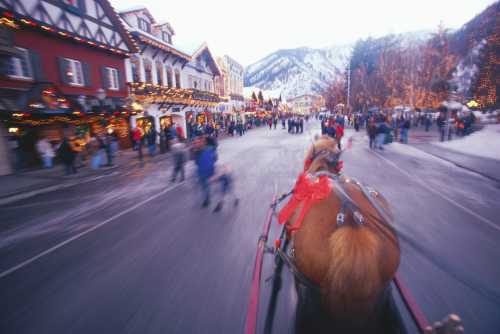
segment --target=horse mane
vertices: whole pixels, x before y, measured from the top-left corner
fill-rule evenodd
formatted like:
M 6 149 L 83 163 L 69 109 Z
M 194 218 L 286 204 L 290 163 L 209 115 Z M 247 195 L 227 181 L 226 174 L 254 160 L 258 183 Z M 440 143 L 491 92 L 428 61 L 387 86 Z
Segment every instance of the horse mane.
M 355 326 L 363 326 L 372 319 L 380 296 L 384 293 L 385 288 L 393 277 L 399 265 L 400 257 L 399 243 L 394 230 L 365 196 L 355 182 L 343 182 L 344 190 L 358 207 L 364 218 L 364 224 L 359 224 L 354 221 L 353 212 L 347 211 L 344 224 L 339 227 L 336 221 L 336 216 L 340 207 L 340 200 L 334 191 L 324 204 L 320 203 L 307 214 L 304 220 L 302 229 L 295 235 L 297 259 L 301 265 L 299 269 L 309 278 L 316 277 L 315 282 L 319 285 L 324 305 L 332 316 Z M 325 150 L 335 154 L 340 154 L 336 141 L 329 137 L 321 136 L 308 151 L 305 159 L 313 159 L 306 173 L 312 174 L 322 171 L 332 172 L 325 161 L 318 153 Z M 306 247 L 316 247 L 321 244 L 324 250 L 322 257 L 314 257 L 312 252 L 306 251 Z M 388 212 L 388 204 L 380 195 L 374 199 Z M 332 232 L 324 234 L 330 227 Z M 299 255 L 301 246 L 304 253 Z

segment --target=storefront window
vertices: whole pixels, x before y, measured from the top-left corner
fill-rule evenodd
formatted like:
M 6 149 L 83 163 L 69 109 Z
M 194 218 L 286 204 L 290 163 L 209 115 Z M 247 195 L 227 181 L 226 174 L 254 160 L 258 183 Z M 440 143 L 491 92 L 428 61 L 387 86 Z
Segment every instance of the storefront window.
M 181 88 L 181 79 L 179 70 L 175 70 L 175 74 L 176 88 Z
M 157 84 L 164 86 L 163 77 L 163 67 L 161 62 L 159 61 L 157 61 L 156 64 L 157 80 Z
M 152 72 L 152 62 L 148 59 L 144 59 L 143 62 L 144 62 L 145 78 L 145 82 L 148 83 L 153 83 Z
M 160 118 L 160 125 L 162 130 L 163 130 L 168 127 L 172 126 L 173 122 L 172 121 L 172 117 L 170 116 L 165 116 Z
M 198 114 L 196 118 L 198 124 L 203 125 L 206 123 L 206 116 L 203 114 Z
M 144 132 L 142 133 L 147 133 L 151 130 L 155 130 L 153 117 L 144 117 L 136 119 L 136 123 L 137 127 L 141 129 Z
M 172 69 L 168 67 L 166 67 L 167 81 L 167 86 L 169 87 L 173 87 L 173 78 Z
M 140 61 L 138 57 L 135 56 L 131 58 L 130 63 L 131 61 L 131 65 L 133 80 L 135 82 L 140 82 Z

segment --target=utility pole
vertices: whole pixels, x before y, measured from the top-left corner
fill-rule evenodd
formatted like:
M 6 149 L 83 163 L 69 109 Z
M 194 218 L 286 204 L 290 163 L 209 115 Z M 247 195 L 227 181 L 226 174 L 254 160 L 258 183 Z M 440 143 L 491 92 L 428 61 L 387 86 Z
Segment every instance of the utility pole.
M 350 79 L 351 75 L 350 66 L 350 62 L 351 60 L 349 59 L 347 71 L 347 109 L 349 112 L 350 108 Z

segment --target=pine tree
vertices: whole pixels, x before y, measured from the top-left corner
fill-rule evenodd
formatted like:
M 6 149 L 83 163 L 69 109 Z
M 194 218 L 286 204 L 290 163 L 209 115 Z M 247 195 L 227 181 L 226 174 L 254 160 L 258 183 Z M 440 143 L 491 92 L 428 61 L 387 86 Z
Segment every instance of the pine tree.
M 252 92 L 252 99 L 253 101 L 257 101 L 257 97 L 255 93 L 256 92 Z
M 258 98 L 261 104 L 264 102 L 264 98 L 262 92 L 263 91 L 259 91 L 258 96 Z

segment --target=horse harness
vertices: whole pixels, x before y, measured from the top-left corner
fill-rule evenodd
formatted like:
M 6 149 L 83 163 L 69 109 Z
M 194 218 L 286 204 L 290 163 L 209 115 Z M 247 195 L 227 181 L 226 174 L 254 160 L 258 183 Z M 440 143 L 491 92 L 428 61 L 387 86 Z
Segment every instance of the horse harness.
M 365 186 L 357 180 L 352 178 L 341 181 L 339 175 L 326 171 L 319 171 L 312 175 L 317 178 L 323 176 L 327 176 L 329 180 L 333 183 L 333 189 L 339 197 L 341 202 L 340 211 L 337 213 L 336 222 L 339 227 L 343 226 L 346 222 L 345 218 L 347 210 L 351 212 L 355 224 L 360 225 L 365 224 L 364 216 L 359 208 L 345 190 L 342 184 L 352 182 L 357 185 L 365 197 L 375 209 L 385 222 L 391 221 L 386 211 L 374 198 L 379 193 L 372 188 Z M 287 252 L 288 237 L 283 248 L 277 247 L 276 251 L 276 255 L 289 269 L 299 284 L 315 290 L 319 289 L 317 286 L 301 273 L 295 265 L 293 260 L 294 256 L 294 248 Z M 291 191 L 280 196 L 271 206 L 275 210 L 277 205 L 293 193 L 295 189 L 292 189 Z M 368 213 L 369 216 L 380 222 L 380 219 Z

